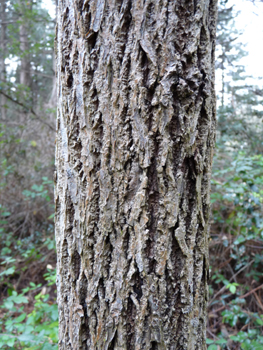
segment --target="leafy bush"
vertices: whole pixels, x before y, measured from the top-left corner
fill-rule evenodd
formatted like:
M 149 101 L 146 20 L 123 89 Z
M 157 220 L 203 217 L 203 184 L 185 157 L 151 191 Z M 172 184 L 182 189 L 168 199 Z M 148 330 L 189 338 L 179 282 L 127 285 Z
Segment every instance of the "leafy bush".
M 261 302 L 262 298 L 257 294 L 262 292 L 261 286 L 263 282 L 262 273 L 263 223 L 262 213 L 263 205 L 263 155 L 247 156 L 244 152 L 240 152 L 233 160 L 229 168 L 222 168 L 222 159 L 218 156 L 215 162 L 216 166 L 214 172 L 212 200 L 213 206 L 212 210 L 213 220 L 211 232 L 211 245 L 212 283 L 210 290 L 212 296 L 209 307 L 209 332 L 215 335 L 215 339 L 208 338 L 209 350 L 218 349 L 219 343 L 221 349 L 263 349 L 263 318 L 262 314 L 263 306 Z M 223 333 L 222 329 L 227 330 L 227 336 Z
M 53 350 L 57 349 L 58 335 L 58 312 L 56 304 L 50 304 L 48 294 L 44 294 L 45 289 L 40 284 L 36 285 L 30 281 L 30 286 L 26 288 L 19 295 L 16 291 L 9 289 L 8 292 L 9 296 L 5 298 L 4 303 L 0 306 L 5 312 L 5 314 L 0 321 L 0 325 L 2 329 L 2 334 L 0 334 L 0 345 L 1 349 L 9 349 L 16 350 L 20 349 L 27 350 Z M 35 297 L 33 310 L 29 313 L 25 310 L 28 303 L 28 297 L 26 296 L 29 291 L 34 292 L 38 291 L 40 289 L 42 290 Z

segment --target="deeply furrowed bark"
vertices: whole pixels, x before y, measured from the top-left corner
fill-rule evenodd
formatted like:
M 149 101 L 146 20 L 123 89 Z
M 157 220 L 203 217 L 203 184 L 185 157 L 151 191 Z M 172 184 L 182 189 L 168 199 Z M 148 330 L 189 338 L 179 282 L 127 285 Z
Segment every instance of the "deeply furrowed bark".
M 58 299 L 60 324 L 59 349 L 135 350 L 193 350 L 206 349 L 205 337 L 208 265 L 208 236 L 210 180 L 215 131 L 214 52 L 216 18 L 216 0 L 60 0 L 58 18 L 57 49 L 58 69 L 58 124 L 56 160 L 57 168 L 56 183 L 56 231 L 58 262 Z

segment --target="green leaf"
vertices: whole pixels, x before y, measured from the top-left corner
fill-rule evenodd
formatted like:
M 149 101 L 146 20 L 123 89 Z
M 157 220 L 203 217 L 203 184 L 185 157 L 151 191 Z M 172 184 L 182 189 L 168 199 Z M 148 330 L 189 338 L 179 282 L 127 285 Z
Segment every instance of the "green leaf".
M 4 275 L 8 276 L 6 275 L 13 275 L 15 271 L 15 266 L 13 266 L 4 271 L 0 273 L 0 276 Z
M 4 212 L 0 214 L 2 215 L 0 216 L 6 217 L 11 215 L 11 213 L 9 212 Z
M 22 314 L 16 318 L 15 317 L 14 322 L 19 323 L 23 322 L 25 319 L 27 315 L 25 314 L 27 313 L 24 313 Z
M 12 297 L 12 299 L 16 304 L 27 303 L 28 303 L 28 299 L 22 295 L 19 295 Z
M 215 342 L 217 344 L 226 344 L 227 342 L 227 340 L 225 339 L 220 339 Z
M 53 219 L 55 215 L 55 213 L 51 214 L 48 218 L 49 219 Z
M 18 335 L 18 339 L 19 341 L 23 341 L 25 342 L 34 340 L 35 336 L 34 338 L 34 335 L 30 334 L 23 334 L 19 336 Z
M 6 343 L 8 346 L 13 347 L 14 344 L 16 339 L 14 338 L 10 338 L 12 339 L 9 339 Z
M 207 338 L 206 339 L 206 344 L 213 344 L 215 341 L 211 339 Z
M 214 344 L 213 344 L 209 346 L 207 350 L 218 350 L 218 346 Z
M 236 286 L 234 285 L 230 285 L 229 289 L 232 294 L 235 294 L 236 292 Z
M 4 301 L 3 307 L 9 310 L 11 310 L 14 306 L 14 305 L 13 301 L 9 300 L 5 300 L 7 301 Z
M 239 342 L 240 341 L 240 337 L 236 336 L 230 336 L 230 339 L 234 341 Z

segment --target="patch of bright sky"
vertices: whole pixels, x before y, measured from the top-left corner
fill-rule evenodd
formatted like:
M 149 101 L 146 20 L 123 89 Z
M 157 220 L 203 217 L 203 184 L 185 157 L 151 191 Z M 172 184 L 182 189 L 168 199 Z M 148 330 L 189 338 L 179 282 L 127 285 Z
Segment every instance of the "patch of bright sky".
M 263 77 L 263 66 L 262 62 L 263 48 L 263 2 L 256 1 L 254 4 L 248 0 L 229 0 L 227 4 L 231 6 L 234 5 L 236 10 L 240 12 L 236 18 L 236 28 L 242 31 L 243 33 L 238 40 L 239 41 L 246 45 L 245 49 L 248 53 L 248 55 L 240 60 L 240 63 L 246 67 L 246 73 L 256 78 Z
M 54 3 L 54 1 L 50 0 L 42 0 L 42 6 L 49 11 L 49 13 L 52 19 L 56 17 L 56 7 Z

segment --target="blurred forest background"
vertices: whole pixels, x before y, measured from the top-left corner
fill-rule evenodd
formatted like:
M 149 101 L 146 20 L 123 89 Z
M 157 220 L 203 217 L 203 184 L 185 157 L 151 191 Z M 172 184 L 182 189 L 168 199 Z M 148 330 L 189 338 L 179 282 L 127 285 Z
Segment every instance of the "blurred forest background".
M 56 261 L 53 216 L 53 183 L 56 109 L 55 65 L 54 48 L 55 20 L 40 0 L 0 0 L 0 175 L 0 349 L 42 350 L 57 349 L 58 317 L 56 301 L 55 271 Z M 208 312 L 207 344 L 208 350 L 232 349 L 263 350 L 263 258 L 263 138 L 263 93 L 261 76 L 251 77 L 246 74 L 246 69 L 240 62 L 247 52 L 238 39 L 241 34 L 236 28 L 235 21 L 238 15 L 234 7 L 229 5 L 227 0 L 221 0 L 219 7 L 216 59 L 218 121 L 217 144 L 214 161 L 211 199 L 212 203 L 210 253 L 211 276 L 210 297 Z

